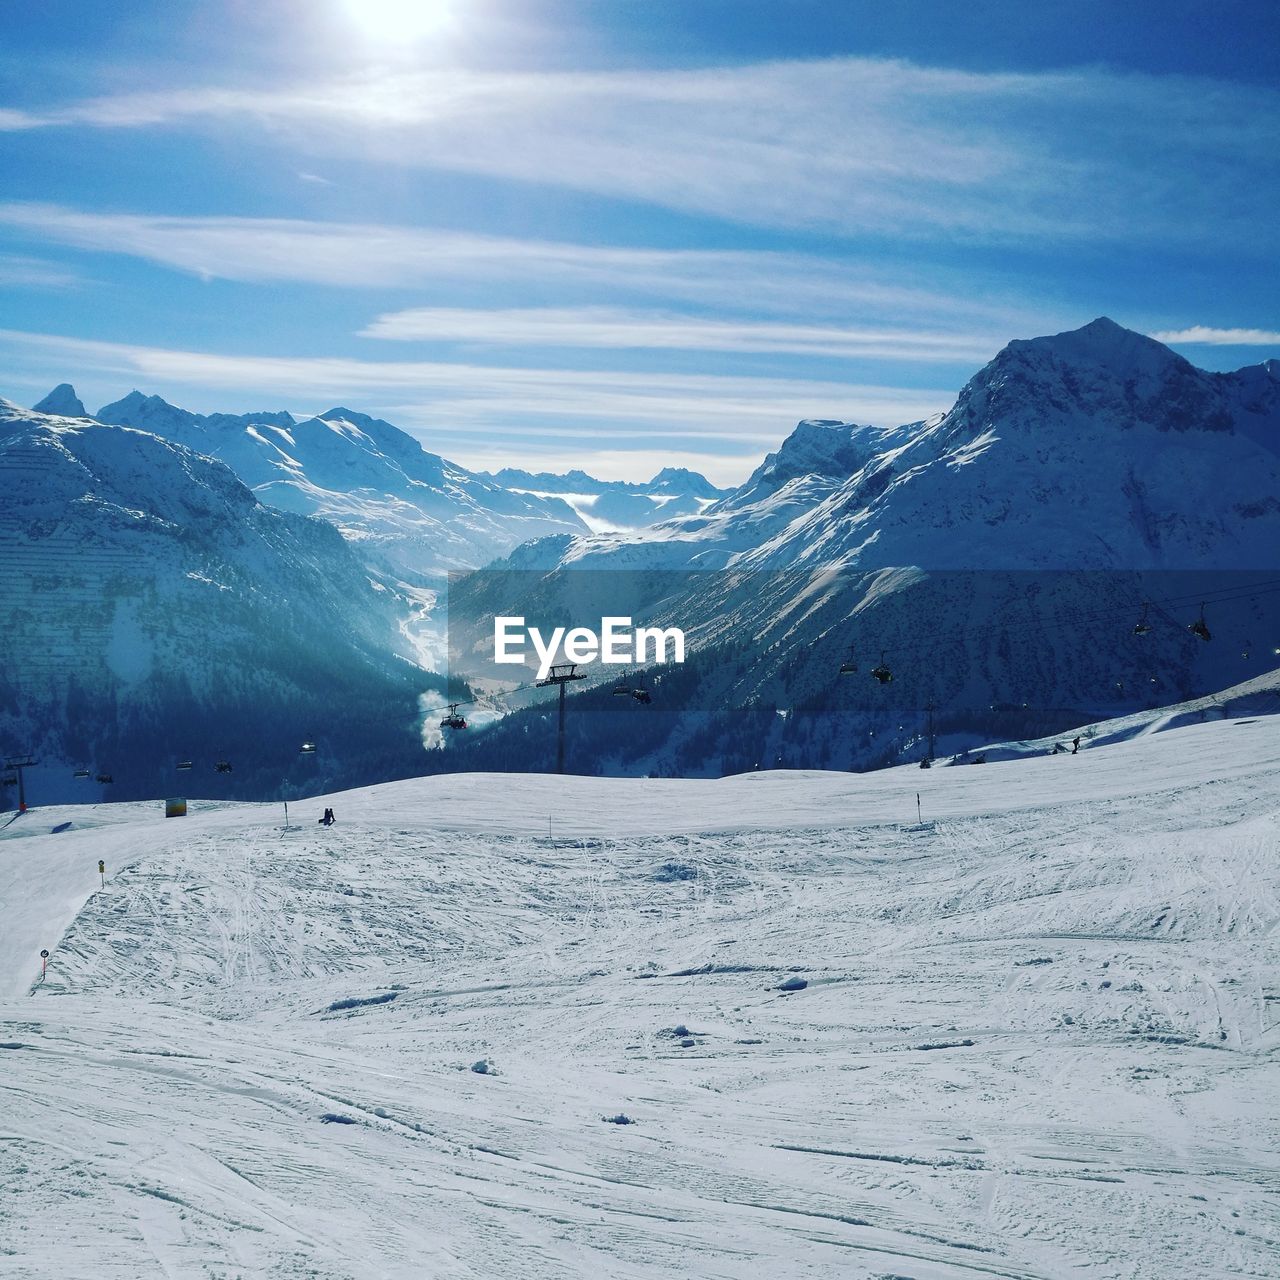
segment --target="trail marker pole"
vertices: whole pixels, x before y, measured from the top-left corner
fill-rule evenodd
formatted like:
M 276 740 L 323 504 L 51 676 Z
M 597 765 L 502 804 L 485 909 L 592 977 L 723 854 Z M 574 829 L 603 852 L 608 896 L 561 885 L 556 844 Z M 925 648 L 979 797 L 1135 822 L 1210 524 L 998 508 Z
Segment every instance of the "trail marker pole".
M 47 960 L 49 956 L 49 951 L 46 949 L 42 949 L 40 953 L 42 961 L 42 968 L 41 981 L 44 982 L 47 972 Z
M 921 806 L 920 793 L 916 793 L 918 817 L 918 825 L 922 825 L 922 819 Z
M 101 881 L 101 887 L 105 888 L 105 864 L 103 860 L 99 860 L 98 865 Z

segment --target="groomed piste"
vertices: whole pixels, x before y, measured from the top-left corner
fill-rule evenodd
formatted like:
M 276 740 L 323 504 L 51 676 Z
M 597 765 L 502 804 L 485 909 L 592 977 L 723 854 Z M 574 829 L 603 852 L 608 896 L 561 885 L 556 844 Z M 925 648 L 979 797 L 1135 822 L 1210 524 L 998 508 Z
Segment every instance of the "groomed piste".
M 193 803 L 187 818 L 165 820 L 161 804 L 34 809 L 0 831 L 0 1276 L 140 1280 L 151 1277 L 751 1277 L 1264 1277 L 1280 1272 L 1280 979 L 1276 943 L 1280 839 L 1280 716 L 1240 715 L 1136 735 L 1102 732 L 1078 753 L 871 774 L 761 773 L 710 782 L 462 775 L 392 784 L 290 804 L 290 830 L 279 807 Z

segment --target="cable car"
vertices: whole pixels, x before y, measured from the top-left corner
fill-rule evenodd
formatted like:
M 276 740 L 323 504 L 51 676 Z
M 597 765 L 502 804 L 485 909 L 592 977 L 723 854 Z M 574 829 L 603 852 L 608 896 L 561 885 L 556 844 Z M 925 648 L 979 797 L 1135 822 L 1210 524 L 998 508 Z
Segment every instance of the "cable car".
M 215 772 L 222 774 L 229 774 L 233 772 L 232 765 L 229 761 L 221 760 L 215 763 Z
M 446 729 L 459 730 L 466 729 L 468 725 L 464 717 L 460 715 L 458 709 L 461 704 L 449 704 L 448 715 L 440 721 L 440 729 Z
M 179 771 L 190 771 L 193 766 L 193 762 L 190 760 L 179 760 L 176 765 L 176 769 Z
M 1204 608 L 1204 604 L 1201 602 L 1200 611 L 1200 616 L 1196 621 L 1189 625 L 1188 630 L 1206 642 L 1211 640 L 1211 634 L 1206 622 Z
M 1143 604 L 1141 617 L 1132 629 L 1132 634 L 1137 635 L 1147 635 L 1152 629 L 1147 621 L 1149 605 L 1149 602 L 1144 602 Z
M 886 684 L 892 681 L 893 677 L 892 673 L 885 661 L 884 654 L 882 652 L 879 664 L 871 670 L 872 677 L 882 684 Z
M 74 771 L 73 777 L 77 779 L 88 779 L 91 775 L 91 771 L 87 769 L 78 769 Z
M 109 774 L 98 774 L 95 779 L 97 783 L 106 785 L 107 784 L 112 784 L 113 780 L 112 776 Z
M 307 740 L 302 743 L 299 749 L 299 755 L 313 755 L 316 751 L 316 746 L 313 741 Z

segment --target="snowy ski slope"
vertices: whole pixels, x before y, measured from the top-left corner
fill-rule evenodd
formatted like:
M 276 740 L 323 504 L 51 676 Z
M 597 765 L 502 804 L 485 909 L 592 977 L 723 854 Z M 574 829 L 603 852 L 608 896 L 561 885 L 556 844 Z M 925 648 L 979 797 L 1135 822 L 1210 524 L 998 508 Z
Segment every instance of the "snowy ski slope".
M 1277 955 L 1280 716 L 1201 723 L 1053 757 L 869 775 L 773 772 L 711 782 L 456 776 L 386 785 L 291 806 L 292 831 L 275 807 L 197 805 L 186 820 L 165 820 L 153 804 L 35 811 L 0 831 L 0 1277 L 117 1280 L 181 1277 L 729 1278 L 1221 1277 L 1280 1275 L 1280 968 Z M 327 803 L 340 819 L 330 831 L 314 824 Z M 47 980 L 39 982 L 39 947 L 53 951 Z

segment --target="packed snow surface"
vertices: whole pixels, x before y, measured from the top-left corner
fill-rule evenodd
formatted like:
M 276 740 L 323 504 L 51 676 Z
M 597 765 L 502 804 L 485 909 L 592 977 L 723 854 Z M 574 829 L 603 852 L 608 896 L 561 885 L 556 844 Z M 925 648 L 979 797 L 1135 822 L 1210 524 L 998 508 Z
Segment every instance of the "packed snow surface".
M 164 820 L 157 804 L 36 810 L 9 823 L 0 840 L 0 1276 L 141 1280 L 151 1277 L 913 1277 L 1259 1277 L 1280 1275 L 1280 981 L 1277 966 L 1280 717 L 1215 721 L 982 767 L 845 774 L 767 772 L 712 782 L 450 775 L 292 803 L 288 831 L 278 807 L 197 804 L 188 818 Z

